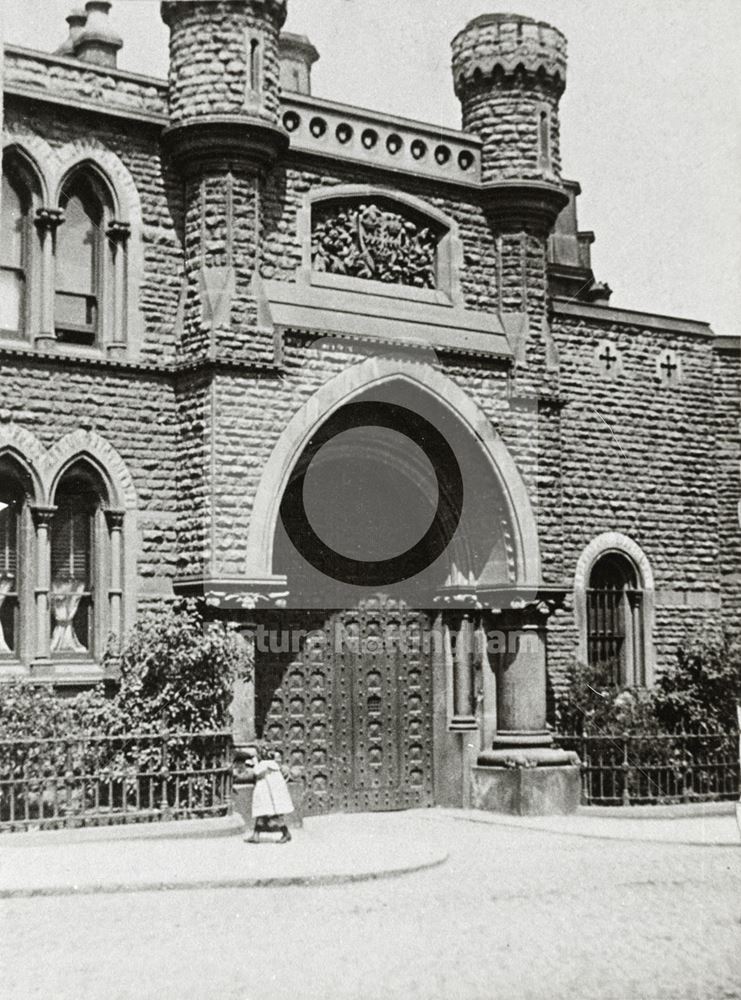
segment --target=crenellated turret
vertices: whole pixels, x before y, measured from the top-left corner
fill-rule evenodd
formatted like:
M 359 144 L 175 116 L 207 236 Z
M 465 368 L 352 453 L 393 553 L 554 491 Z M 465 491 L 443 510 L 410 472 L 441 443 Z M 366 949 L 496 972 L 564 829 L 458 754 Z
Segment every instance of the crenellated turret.
M 279 123 L 280 66 L 278 40 L 286 14 L 286 0 L 167 0 L 161 4 L 162 16 L 170 28 L 169 125 L 162 137 L 167 158 L 183 177 L 185 194 L 184 233 L 186 289 L 181 348 L 190 357 L 271 358 L 272 338 L 261 336 L 256 271 L 261 228 L 260 193 L 265 174 L 288 145 L 288 137 Z
M 484 182 L 501 179 L 537 179 L 549 181 L 560 178 L 558 103 L 566 82 L 566 40 L 562 33 L 548 24 L 515 14 L 490 14 L 473 19 L 453 40 L 453 70 L 456 93 L 462 104 L 463 128 L 480 136 L 483 141 L 482 158 L 482 178 Z
M 452 66 L 456 93 L 462 104 L 463 129 L 481 138 L 481 168 L 483 204 L 497 237 L 501 310 L 523 312 L 540 322 L 544 322 L 547 286 L 546 255 L 548 237 L 568 198 L 560 182 L 560 159 L 558 105 L 566 80 L 566 38 L 554 27 L 517 14 L 490 14 L 475 18 L 454 38 Z

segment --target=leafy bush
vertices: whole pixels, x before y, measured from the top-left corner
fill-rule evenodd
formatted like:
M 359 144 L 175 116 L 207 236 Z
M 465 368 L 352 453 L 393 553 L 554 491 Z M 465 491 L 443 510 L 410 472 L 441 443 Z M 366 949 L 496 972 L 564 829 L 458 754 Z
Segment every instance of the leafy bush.
M 567 689 L 558 694 L 555 701 L 556 724 L 559 732 L 580 734 L 609 732 L 613 733 L 636 732 L 650 733 L 658 731 L 659 723 L 654 712 L 652 693 L 649 689 L 621 687 L 606 680 L 600 669 L 575 662 L 569 671 L 569 683 Z
M 701 636 L 687 647 L 678 649 L 676 664 L 658 677 L 653 692 L 654 711 L 662 726 L 669 731 L 681 729 L 710 731 L 717 730 L 731 732 L 737 728 L 736 705 L 741 698 L 741 637 L 727 634 L 720 638 L 713 636 Z
M 205 620 L 196 602 L 189 601 L 180 606 L 143 615 L 127 638 L 120 655 L 110 650 L 106 658 L 107 665 L 117 665 L 120 675 L 117 701 L 122 715 L 130 725 L 143 729 L 188 730 L 219 729 L 229 724 L 229 707 L 235 678 L 251 669 L 245 658 L 245 647 L 234 627 Z
M 736 702 L 741 699 L 741 638 L 729 636 L 703 635 L 677 650 L 676 663 L 658 676 L 653 687 L 645 689 L 620 687 L 606 681 L 600 669 L 576 663 L 569 670 L 569 686 L 555 698 L 556 727 L 563 733 L 617 733 L 646 734 L 673 733 L 683 730 L 689 732 L 736 731 Z
M 232 684 L 238 673 L 248 673 L 251 665 L 245 661 L 244 646 L 235 629 L 220 623 L 206 621 L 197 603 L 190 600 L 178 606 L 147 613 L 141 617 L 125 640 L 119 653 L 111 645 L 103 658 L 105 669 L 118 668 L 120 680 L 112 697 L 106 697 L 103 685 L 71 697 L 59 697 L 47 684 L 30 684 L 18 681 L 0 685 L 0 731 L 2 739 L 43 738 L 76 734 L 120 735 L 128 732 L 220 729 L 228 726 Z

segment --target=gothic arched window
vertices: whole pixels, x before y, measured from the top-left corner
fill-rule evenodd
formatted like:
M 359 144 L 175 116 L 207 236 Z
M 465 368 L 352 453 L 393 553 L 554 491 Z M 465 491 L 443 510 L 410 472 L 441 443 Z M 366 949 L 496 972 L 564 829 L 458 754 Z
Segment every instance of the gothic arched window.
M 86 173 L 78 173 L 64 187 L 60 203 L 64 213 L 64 221 L 59 227 L 56 237 L 56 268 L 55 327 L 58 338 L 69 343 L 93 345 L 100 337 L 104 311 L 105 276 L 108 252 L 104 228 L 111 215 L 108 202 L 101 185 Z
M 27 476 L 12 458 L 3 455 L 0 459 L 0 658 L 20 659 L 23 642 L 22 620 L 27 610 L 27 599 L 33 582 L 28 579 L 28 563 L 26 549 L 29 533 L 29 510 L 27 501 L 30 487 Z
M 590 665 L 602 669 L 607 679 L 618 685 L 641 685 L 645 683 L 643 597 L 638 573 L 632 561 L 619 552 L 607 552 L 594 563 L 590 572 L 587 594 L 587 650 Z
M 103 508 L 106 498 L 104 487 L 97 474 L 83 462 L 79 462 L 64 475 L 56 491 L 55 502 L 56 509 L 51 525 L 51 654 L 95 655 L 100 633 L 99 623 L 105 601 L 101 592 L 101 562 L 106 536 Z
M 30 236 L 30 215 L 31 201 L 30 194 L 19 175 L 8 165 L 4 165 L 2 179 L 0 234 L 0 330 L 22 333 L 26 324 L 27 279 Z

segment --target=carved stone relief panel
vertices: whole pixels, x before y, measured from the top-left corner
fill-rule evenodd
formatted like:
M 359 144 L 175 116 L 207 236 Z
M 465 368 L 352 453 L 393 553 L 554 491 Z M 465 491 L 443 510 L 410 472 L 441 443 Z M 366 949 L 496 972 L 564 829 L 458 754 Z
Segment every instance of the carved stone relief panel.
M 368 201 L 323 204 L 315 207 L 312 216 L 311 252 L 313 270 L 368 280 L 432 289 L 437 288 L 437 255 L 440 233 L 394 206 Z

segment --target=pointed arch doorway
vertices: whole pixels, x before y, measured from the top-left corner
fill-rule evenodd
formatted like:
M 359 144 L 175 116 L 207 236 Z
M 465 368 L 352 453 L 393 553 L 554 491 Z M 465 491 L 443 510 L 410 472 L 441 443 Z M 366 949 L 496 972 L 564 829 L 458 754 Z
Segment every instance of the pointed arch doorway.
M 461 754 L 452 716 L 461 706 L 452 676 L 454 616 L 444 610 L 445 595 L 461 587 L 474 594 L 478 585 L 522 583 L 537 565 L 537 539 L 531 534 L 523 545 L 523 525 L 512 513 L 516 491 L 527 497 L 514 464 L 489 424 L 462 391 L 434 371 L 429 379 L 439 391 L 432 392 L 419 364 L 400 371 L 391 376 L 371 378 L 317 413 L 319 392 L 302 414 L 311 424 L 295 435 L 296 419 L 284 434 L 283 444 L 293 436 L 292 449 L 273 456 L 273 473 L 269 572 L 261 574 L 286 583 L 289 607 L 265 614 L 256 653 L 255 714 L 257 735 L 279 751 L 302 791 L 304 813 L 417 807 L 440 801 L 439 789 L 462 764 L 446 758 L 454 743 Z M 267 468 L 254 510 L 269 501 Z M 387 415 L 358 421 L 359 405 Z M 472 690 L 464 713 L 475 729 Z M 417 415 L 417 422 L 402 417 L 404 408 Z

